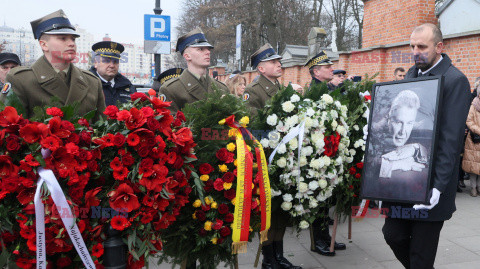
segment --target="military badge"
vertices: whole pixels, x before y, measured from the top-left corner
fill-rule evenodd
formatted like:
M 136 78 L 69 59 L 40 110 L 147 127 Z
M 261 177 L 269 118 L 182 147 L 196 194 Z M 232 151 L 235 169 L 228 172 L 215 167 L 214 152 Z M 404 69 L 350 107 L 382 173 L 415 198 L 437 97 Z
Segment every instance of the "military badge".
M 246 93 L 243 95 L 243 100 L 246 101 L 248 100 L 250 96 L 248 95 L 250 94 Z
M 166 96 L 163 94 L 159 94 L 158 98 L 162 101 L 165 102 L 166 102 Z
M 2 94 L 6 94 L 10 91 L 11 87 L 11 83 L 5 83 L 3 87 L 2 88 L 1 92 Z

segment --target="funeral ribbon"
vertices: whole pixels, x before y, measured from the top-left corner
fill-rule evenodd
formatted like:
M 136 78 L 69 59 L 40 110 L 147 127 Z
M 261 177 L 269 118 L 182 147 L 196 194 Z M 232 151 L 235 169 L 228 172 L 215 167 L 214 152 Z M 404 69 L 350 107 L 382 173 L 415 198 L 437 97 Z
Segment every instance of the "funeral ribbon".
M 298 136 L 298 155 L 297 159 L 298 165 L 298 172 L 297 179 L 301 178 L 300 177 L 300 162 L 301 152 L 303 141 L 304 134 L 305 130 L 305 121 L 302 121 L 300 124 L 290 130 L 281 141 L 274 150 L 269 157 L 269 164 L 271 164 L 278 149 L 281 145 L 285 145 L 294 138 Z
M 53 201 L 57 207 L 67 211 L 66 213 L 61 212 L 60 216 L 73 244 L 85 266 L 85 268 L 92 269 L 96 268 L 94 263 L 83 240 L 82 236 L 75 222 L 73 215 L 63 192 L 53 172 L 49 169 L 40 168 L 37 170 L 40 177 L 37 182 L 37 189 L 34 197 L 36 226 L 36 251 L 37 269 L 42 269 L 47 268 L 46 257 L 45 226 L 45 215 L 44 206 L 41 199 L 42 193 L 42 187 L 44 183 L 50 192 Z M 43 154 L 43 150 L 41 151 L 44 156 L 49 153 Z
M 255 147 L 255 154 L 257 161 L 258 172 L 256 177 L 259 181 L 260 193 L 261 224 L 260 241 L 263 242 L 267 240 L 267 236 L 271 223 L 271 199 L 270 184 L 268 176 L 268 169 L 263 148 L 256 138 L 245 128 L 233 120 L 235 119 L 233 115 L 226 119 L 226 123 L 232 128 L 236 130 L 235 134 L 237 150 L 237 180 L 236 201 L 234 215 L 234 221 L 232 227 L 232 253 L 246 253 L 250 224 L 251 203 L 252 195 L 252 183 L 253 157 L 249 150 L 244 138 L 244 134 L 248 136 L 254 143 Z

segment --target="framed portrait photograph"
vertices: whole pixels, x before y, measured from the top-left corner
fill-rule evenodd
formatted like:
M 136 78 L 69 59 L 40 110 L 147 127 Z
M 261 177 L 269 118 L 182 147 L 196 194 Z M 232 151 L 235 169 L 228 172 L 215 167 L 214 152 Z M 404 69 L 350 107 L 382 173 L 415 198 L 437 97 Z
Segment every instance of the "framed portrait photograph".
M 439 116 L 442 93 L 442 76 L 427 76 L 418 78 L 374 84 L 372 91 L 372 100 L 369 119 L 361 191 L 362 198 L 367 199 L 419 204 L 428 204 L 431 179 L 433 175 L 433 157 L 435 152 L 438 129 L 437 120 Z

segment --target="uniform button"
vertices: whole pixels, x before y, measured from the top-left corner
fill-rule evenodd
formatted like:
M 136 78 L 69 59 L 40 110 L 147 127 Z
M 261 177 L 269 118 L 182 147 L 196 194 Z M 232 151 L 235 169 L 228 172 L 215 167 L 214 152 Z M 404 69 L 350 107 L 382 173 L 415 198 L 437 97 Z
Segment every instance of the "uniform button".
M 266 89 L 269 89 L 269 87 L 266 87 Z
M 45 75 L 44 77 L 42 74 L 41 79 L 45 79 Z
M 191 83 L 186 84 L 189 86 L 191 86 Z

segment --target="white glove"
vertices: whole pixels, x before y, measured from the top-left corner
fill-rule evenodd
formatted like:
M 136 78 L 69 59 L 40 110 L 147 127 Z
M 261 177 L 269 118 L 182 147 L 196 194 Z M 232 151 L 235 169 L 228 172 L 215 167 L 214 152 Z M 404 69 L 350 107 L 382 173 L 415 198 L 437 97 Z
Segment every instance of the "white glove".
M 438 204 L 441 192 L 438 189 L 434 188 L 432 190 L 432 195 L 430 199 L 430 205 L 418 204 L 417 204 L 412 207 L 416 210 L 426 209 L 429 210 L 436 206 Z

